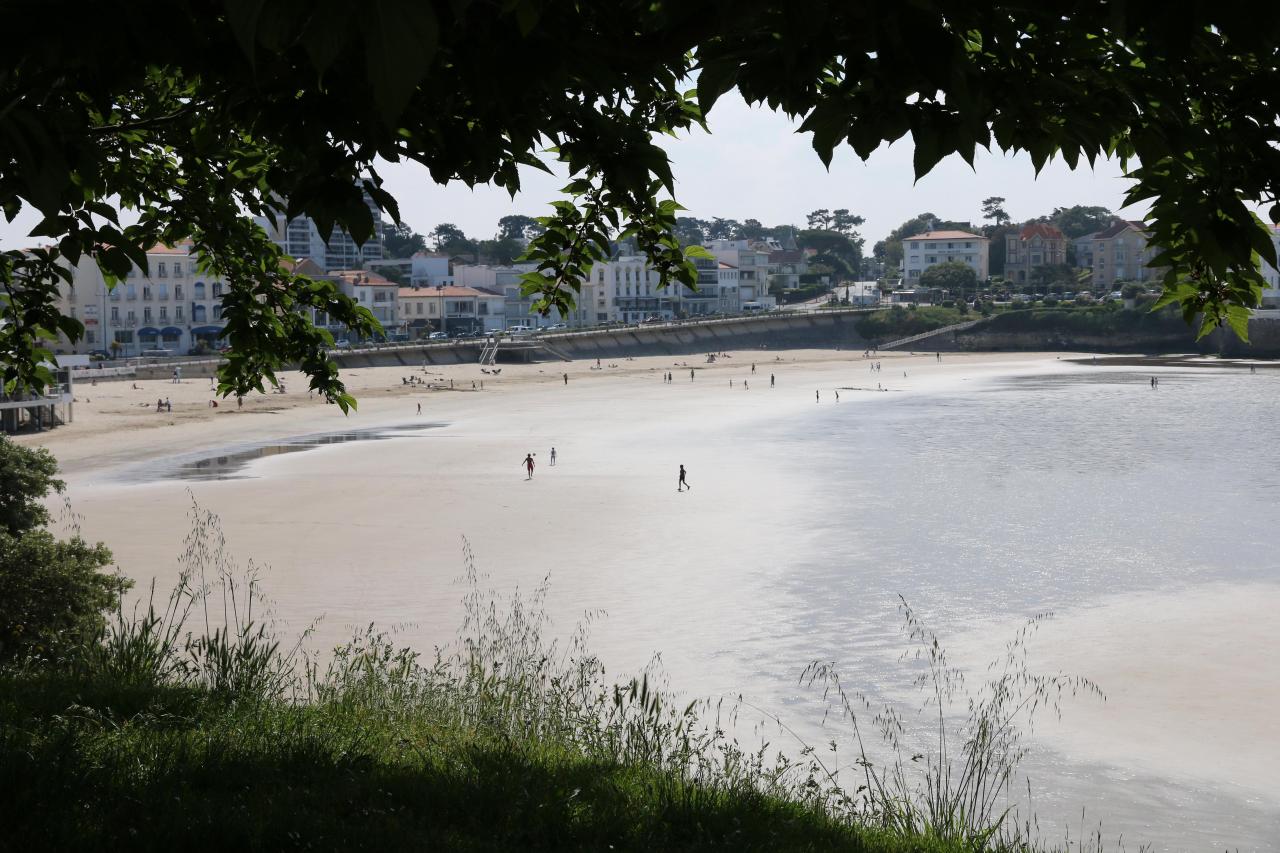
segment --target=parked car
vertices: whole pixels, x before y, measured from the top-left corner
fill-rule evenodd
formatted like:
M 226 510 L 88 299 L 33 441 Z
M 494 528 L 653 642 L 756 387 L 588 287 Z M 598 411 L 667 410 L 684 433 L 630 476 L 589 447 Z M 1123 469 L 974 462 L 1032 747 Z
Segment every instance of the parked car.
M 549 331 L 564 330 L 568 328 L 566 323 L 561 322 L 553 324 L 547 327 L 548 332 Z
M 92 361 L 112 360 L 114 357 L 108 350 L 94 350 L 87 353 Z
M 428 336 L 428 340 L 446 340 L 448 337 L 448 333 L 441 331 L 437 331 L 429 334 Z

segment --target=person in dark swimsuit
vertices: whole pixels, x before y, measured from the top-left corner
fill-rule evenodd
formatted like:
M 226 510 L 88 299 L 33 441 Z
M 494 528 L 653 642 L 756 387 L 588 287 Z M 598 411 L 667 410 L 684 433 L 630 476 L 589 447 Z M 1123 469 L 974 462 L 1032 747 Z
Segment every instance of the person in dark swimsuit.
M 691 490 L 691 486 L 687 483 L 686 476 L 686 471 L 682 463 L 679 467 L 678 484 L 678 492 L 687 489 Z

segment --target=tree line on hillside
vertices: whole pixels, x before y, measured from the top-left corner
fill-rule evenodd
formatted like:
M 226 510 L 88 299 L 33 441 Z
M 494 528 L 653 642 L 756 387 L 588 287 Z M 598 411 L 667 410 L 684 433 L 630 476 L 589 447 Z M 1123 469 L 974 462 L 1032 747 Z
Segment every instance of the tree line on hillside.
M 676 217 L 672 233 L 682 246 L 704 245 L 715 240 L 774 240 L 784 245 L 793 240 L 797 249 L 815 251 L 809 258 L 810 273 L 829 276 L 833 281 L 859 280 L 870 275 L 863 253 L 865 241 L 857 229 L 866 220 L 848 209 L 819 209 L 807 214 L 805 225 L 785 224 L 766 226 L 759 219 Z M 970 221 L 944 220 L 926 211 L 894 228 L 886 238 L 873 244 L 871 259 L 884 268 L 883 277 L 900 278 L 904 239 L 932 230 L 971 230 L 990 239 L 989 275 L 1000 276 L 1004 271 L 1006 235 L 1036 221 L 1056 226 L 1070 240 L 1102 230 L 1120 218 L 1102 206 L 1055 207 L 1052 212 L 1016 224 L 1005 209 L 1005 198 L 994 196 L 982 201 L 984 225 L 976 228 Z M 423 236 L 404 223 L 383 225 L 384 257 L 411 257 L 415 252 L 432 251 L 466 259 L 473 263 L 512 264 L 522 259 L 528 243 L 546 230 L 536 217 L 514 214 L 499 218 L 497 231 L 491 239 L 474 239 L 453 223 L 441 223 Z M 1067 246 L 1067 265 L 1041 271 L 1055 282 L 1074 277 L 1074 246 Z
M 845 209 L 819 209 L 807 214 L 805 227 L 789 224 L 766 226 L 756 219 L 676 217 L 672 233 L 682 246 L 703 245 L 715 240 L 774 240 L 785 246 L 792 240 L 798 250 L 811 249 L 815 252 L 809 259 L 811 272 L 838 280 L 858 279 L 863 273 L 863 239 L 856 229 L 865 219 Z M 523 258 L 528 243 L 546 230 L 538 218 L 514 214 L 499 218 L 497 231 L 492 239 L 474 239 L 453 223 L 440 223 L 424 236 L 403 223 L 386 223 L 383 228 L 384 258 L 407 258 L 418 252 L 431 251 L 463 258 L 473 263 L 512 264 Z M 637 251 L 633 245 L 628 245 L 628 251 Z

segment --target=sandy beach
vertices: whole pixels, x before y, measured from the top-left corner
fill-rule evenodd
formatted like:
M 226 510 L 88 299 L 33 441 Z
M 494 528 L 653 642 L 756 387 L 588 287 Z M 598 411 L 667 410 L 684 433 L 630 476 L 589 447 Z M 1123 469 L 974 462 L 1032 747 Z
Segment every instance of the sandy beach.
M 296 634 L 318 617 L 315 646 L 330 647 L 370 621 L 395 630 L 403 640 L 425 650 L 450 641 L 460 621 L 461 548 L 464 535 L 493 588 L 530 590 L 549 577 L 555 629 L 565 632 L 585 611 L 604 610 L 591 644 L 618 671 L 637 671 L 659 652 L 673 683 L 701 695 L 734 695 L 762 671 L 725 639 L 759 634 L 760 625 L 789 618 L 786 599 L 771 601 L 805 535 L 804 517 L 837 510 L 792 472 L 803 442 L 767 440 L 770 423 L 800 423 L 839 405 L 839 429 L 856 430 L 881 407 L 913 395 L 958 391 L 996 377 L 1090 369 L 1061 354 L 917 354 L 803 350 L 733 352 L 709 365 L 703 355 L 503 366 L 496 377 L 471 364 L 411 372 L 433 387 L 404 384 L 409 368 L 362 369 L 343 374 L 360 406 L 350 417 L 308 395 L 300 375 L 286 376 L 287 393 L 217 401 L 207 380 L 116 382 L 78 385 L 75 424 L 18 441 L 46 445 L 58 457 L 86 537 L 107 542 L 125 573 L 163 591 L 175 576 L 192 501 L 220 516 L 231 553 L 269 567 L 262 578 L 280 624 Z M 1207 592 L 1099 602 L 1046 628 L 1036 646 L 1045 666 L 1085 674 L 1102 683 L 1109 701 L 1046 731 L 1046 742 L 1073 758 L 1239 789 L 1255 802 L 1276 803 L 1273 768 L 1280 762 L 1280 735 L 1272 710 L 1280 704 L 1280 680 L 1266 658 L 1280 587 L 1215 587 Z M 356 442 L 253 461 L 244 479 L 199 482 L 162 479 L 167 459 L 309 434 L 415 425 L 423 427 L 384 442 Z M 677 495 L 676 470 L 686 464 L 692 491 Z M 537 453 L 535 476 L 528 481 L 520 464 L 527 452 Z M 156 399 L 168 397 L 174 411 L 155 413 Z M 893 591 L 883 589 L 884 607 L 893 612 Z

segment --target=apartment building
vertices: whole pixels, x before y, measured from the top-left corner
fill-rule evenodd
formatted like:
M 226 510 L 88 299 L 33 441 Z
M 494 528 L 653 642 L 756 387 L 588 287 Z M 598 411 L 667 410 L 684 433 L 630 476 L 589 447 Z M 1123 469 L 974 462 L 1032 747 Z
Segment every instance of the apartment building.
M 918 282 L 924 271 L 937 264 L 955 261 L 962 262 L 973 268 L 979 281 L 985 281 L 989 275 L 989 238 L 955 229 L 926 232 L 903 239 L 903 271 L 906 284 L 912 285 Z
M 281 249 L 287 255 L 296 259 L 310 258 L 323 272 L 360 269 L 369 261 L 381 260 L 383 256 L 382 232 L 383 222 L 381 211 L 368 193 L 363 193 L 364 201 L 373 218 L 374 233 L 365 243 L 359 244 L 345 231 L 335 225 L 328 235 L 322 235 L 314 220 L 304 215 L 287 221 L 282 214 L 271 217 L 256 217 L 255 221 Z
M 1005 279 L 1013 283 L 1024 284 L 1032 280 L 1035 269 L 1045 266 L 1062 265 L 1066 263 L 1067 237 L 1055 226 L 1044 223 L 1029 223 L 1016 233 L 1008 233 L 1005 238 Z
M 189 244 L 174 246 L 154 246 L 146 252 L 148 270 L 132 268 L 123 280 L 110 290 L 95 260 L 86 256 L 73 268 L 72 283 L 63 288 L 63 299 L 69 314 L 84 323 L 85 335 L 74 345 L 64 341 L 66 350 L 82 353 L 102 350 L 123 356 L 134 356 L 157 349 L 177 354 L 218 348 L 223 327 L 221 299 L 227 287 L 225 280 L 201 270 Z
M 441 285 L 432 287 L 401 287 L 398 291 L 398 304 L 401 327 L 411 339 L 420 339 L 433 332 L 444 332 L 449 334 L 496 331 L 505 328 L 505 298 L 503 294 L 476 288 L 453 285 Z
M 1148 246 L 1148 234 L 1142 223 L 1135 221 L 1118 221 L 1108 228 L 1091 235 L 1092 250 L 1092 283 L 1095 289 L 1110 289 L 1120 282 L 1157 282 L 1163 277 L 1163 269 L 1147 266 L 1157 252 Z
M 706 243 L 706 249 L 720 262 L 727 264 L 738 271 L 738 295 L 741 303 L 771 303 L 775 301 L 769 294 L 770 259 L 771 247 L 758 241 L 742 240 L 714 240 Z
M 500 294 L 504 297 L 503 317 L 507 326 L 522 325 L 542 327 L 561 322 L 574 326 L 591 325 L 598 321 L 586 319 L 595 312 L 590 310 L 585 299 L 581 295 L 576 299 L 577 305 L 569 317 L 562 316 L 555 308 L 546 317 L 532 310 L 537 296 L 527 296 L 522 293 L 521 275 L 538 270 L 536 264 L 528 263 L 507 265 L 463 264 L 454 262 L 452 279 L 455 286 L 469 287 Z
M 387 333 L 395 333 L 399 328 L 398 297 L 399 285 L 374 272 L 357 269 L 353 270 L 334 270 L 322 276 L 335 282 L 341 292 L 372 312 Z M 317 325 L 322 325 L 318 320 L 325 319 L 332 331 L 343 331 L 331 322 L 331 318 L 316 317 Z

